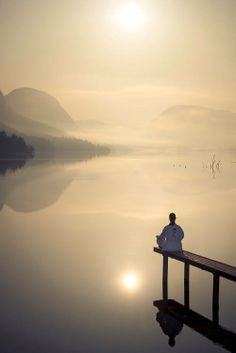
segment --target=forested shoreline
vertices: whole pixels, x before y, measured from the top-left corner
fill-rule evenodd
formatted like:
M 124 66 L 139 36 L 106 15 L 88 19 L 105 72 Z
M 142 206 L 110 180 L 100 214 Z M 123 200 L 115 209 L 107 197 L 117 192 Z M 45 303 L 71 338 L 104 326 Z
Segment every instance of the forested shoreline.
M 33 158 L 34 156 L 34 147 L 30 145 L 26 144 L 25 140 L 20 136 L 15 135 L 17 134 L 7 135 L 5 131 L 0 131 L 0 158 L 18 158 L 22 157 L 27 158 Z

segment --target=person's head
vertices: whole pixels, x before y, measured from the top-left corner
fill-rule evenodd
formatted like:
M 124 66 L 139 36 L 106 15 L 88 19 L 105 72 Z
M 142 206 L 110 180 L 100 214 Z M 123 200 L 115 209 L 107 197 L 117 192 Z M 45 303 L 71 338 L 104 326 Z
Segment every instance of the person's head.
M 169 342 L 168 340 L 169 346 L 174 347 L 175 345 L 175 338 L 173 337 L 169 337 Z
M 175 223 L 176 217 L 175 213 L 170 213 L 169 216 L 170 223 L 173 224 Z

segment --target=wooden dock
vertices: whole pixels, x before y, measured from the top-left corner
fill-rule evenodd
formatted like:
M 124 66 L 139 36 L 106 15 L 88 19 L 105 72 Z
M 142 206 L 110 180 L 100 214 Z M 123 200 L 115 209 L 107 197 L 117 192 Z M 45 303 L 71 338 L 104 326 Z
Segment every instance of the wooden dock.
M 236 267 L 231 266 L 187 251 L 177 252 L 171 252 L 163 251 L 158 247 L 154 247 L 154 252 L 161 254 L 163 257 L 163 272 L 162 277 L 163 299 L 164 301 L 168 301 L 168 257 L 184 263 L 184 304 L 187 309 L 189 309 L 190 304 L 189 287 L 190 265 L 204 270 L 213 274 L 213 285 L 212 306 L 212 310 L 213 322 L 217 324 L 219 323 L 219 294 L 220 276 L 229 280 L 236 281 Z

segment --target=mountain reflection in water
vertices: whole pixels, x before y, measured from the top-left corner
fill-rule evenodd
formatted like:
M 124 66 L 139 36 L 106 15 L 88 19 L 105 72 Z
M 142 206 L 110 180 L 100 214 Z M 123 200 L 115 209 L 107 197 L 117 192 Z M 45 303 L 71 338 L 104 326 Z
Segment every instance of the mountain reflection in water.
M 27 161 L 21 160 L 1 161 L 0 164 L 3 176 L 0 180 L 0 203 L 3 208 L 4 204 L 9 206 L 14 210 L 18 212 L 32 212 L 49 207 L 49 206 L 57 201 L 60 196 L 73 180 L 73 172 L 67 170 L 68 165 L 72 164 L 76 165 L 88 161 L 83 159 L 74 161 L 68 160 L 39 160 Z M 12 172 L 6 174 L 7 170 Z

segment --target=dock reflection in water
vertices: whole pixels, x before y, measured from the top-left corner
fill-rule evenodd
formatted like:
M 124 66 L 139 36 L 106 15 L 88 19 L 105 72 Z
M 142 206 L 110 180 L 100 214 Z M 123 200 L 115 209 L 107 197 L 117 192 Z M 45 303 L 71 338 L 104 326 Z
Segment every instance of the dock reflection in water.
M 183 305 L 174 300 L 168 300 L 167 302 L 164 300 L 157 300 L 153 302 L 153 305 L 157 307 L 159 311 L 156 315 L 156 319 L 159 323 L 163 333 L 169 336 L 169 345 L 174 346 L 175 344 L 176 336 L 180 334 L 184 325 L 188 326 L 196 332 L 204 336 L 213 342 L 223 347 L 232 353 L 236 351 L 236 334 L 224 328 L 196 312 L 192 310 L 187 308 Z

